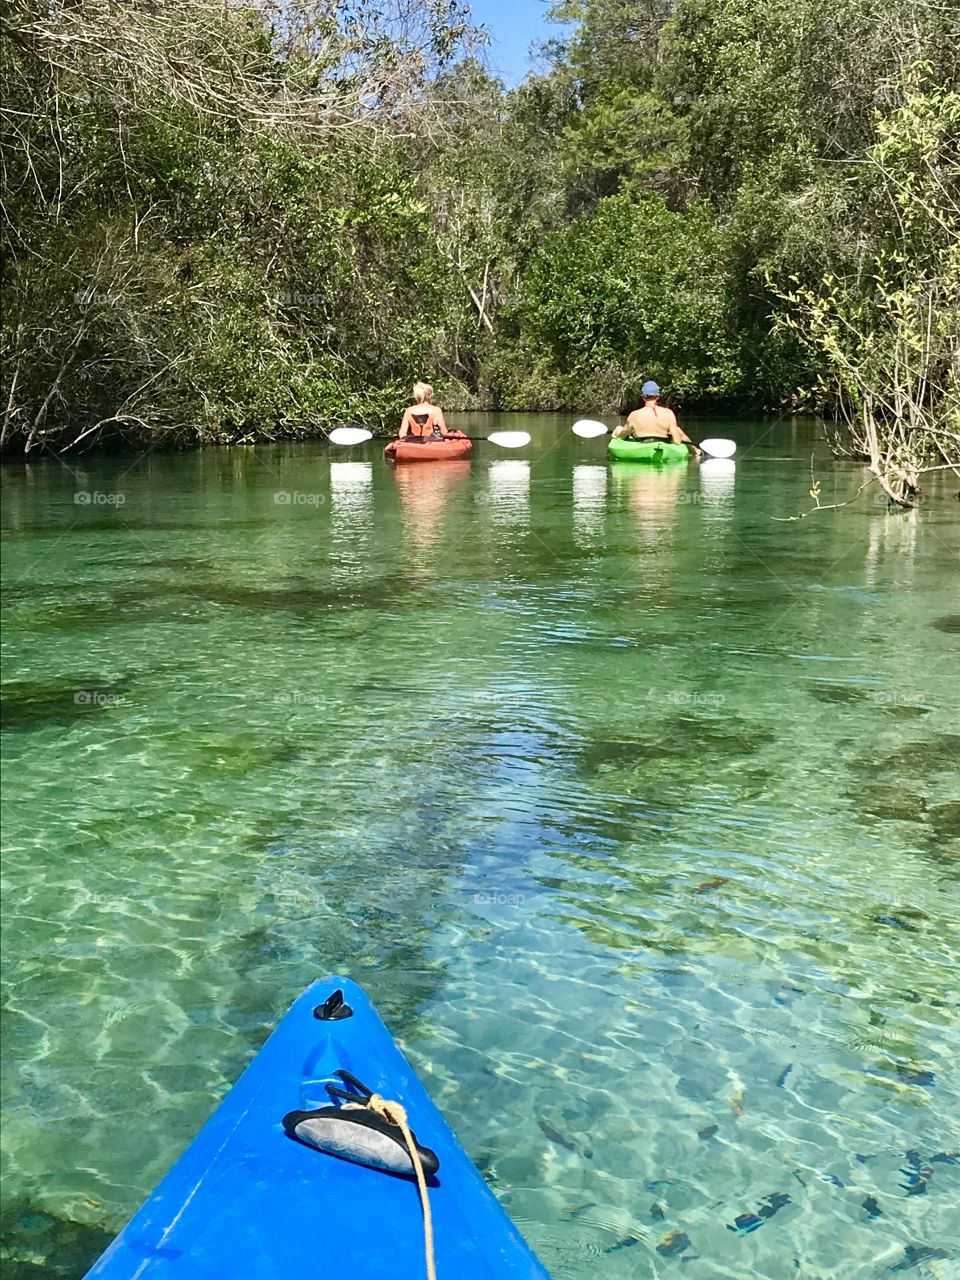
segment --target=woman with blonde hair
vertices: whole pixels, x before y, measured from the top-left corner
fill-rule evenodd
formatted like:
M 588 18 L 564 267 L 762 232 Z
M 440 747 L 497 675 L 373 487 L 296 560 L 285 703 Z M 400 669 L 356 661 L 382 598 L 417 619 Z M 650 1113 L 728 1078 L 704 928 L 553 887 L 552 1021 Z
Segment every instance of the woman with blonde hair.
M 413 387 L 413 396 L 414 404 L 405 410 L 399 431 L 399 440 L 422 441 L 452 438 L 456 439 L 463 438 L 461 433 L 448 431 L 442 408 L 434 403 L 434 391 L 431 385 L 418 380 Z

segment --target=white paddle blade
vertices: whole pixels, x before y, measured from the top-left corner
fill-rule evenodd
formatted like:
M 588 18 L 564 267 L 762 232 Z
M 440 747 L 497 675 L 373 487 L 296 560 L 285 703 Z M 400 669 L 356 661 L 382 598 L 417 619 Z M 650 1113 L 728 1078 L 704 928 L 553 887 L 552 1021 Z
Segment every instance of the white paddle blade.
M 737 447 L 733 440 L 720 438 L 711 438 L 700 442 L 700 447 L 703 453 L 715 458 L 729 458 L 733 456 Z
M 372 438 L 372 431 L 355 427 L 340 427 L 330 431 L 328 438 L 332 444 L 343 446 L 351 446 L 366 442 Z
M 524 447 L 530 443 L 531 437 L 529 433 L 521 431 L 494 432 L 485 438 L 490 442 L 500 447 L 511 449 Z
M 596 438 L 608 434 L 611 429 L 604 424 L 595 420 L 583 419 L 574 423 L 572 430 L 574 433 L 582 438 L 589 439 Z

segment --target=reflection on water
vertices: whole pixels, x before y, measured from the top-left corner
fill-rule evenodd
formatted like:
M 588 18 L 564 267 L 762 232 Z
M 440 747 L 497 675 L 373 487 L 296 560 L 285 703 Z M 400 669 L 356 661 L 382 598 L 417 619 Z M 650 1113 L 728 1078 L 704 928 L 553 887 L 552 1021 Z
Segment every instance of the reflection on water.
M 632 462 L 615 462 L 610 465 L 613 490 L 626 504 L 645 545 L 654 545 L 660 535 L 671 527 L 676 516 L 678 500 L 688 478 L 688 464 L 681 463 L 656 467 Z
M 573 514 L 575 537 L 580 545 L 590 545 L 597 536 L 602 534 L 605 518 L 607 486 L 607 466 L 593 464 L 577 464 L 573 470 Z
M 398 465 L 393 468 L 394 479 L 399 497 L 404 535 L 404 551 L 417 553 L 443 544 L 445 533 L 445 517 L 452 501 L 461 500 L 471 472 L 471 463 L 467 460 L 442 460 Z
M 731 514 L 735 494 L 736 464 L 733 459 L 708 458 L 701 461 L 699 465 L 700 488 L 703 502 L 720 513 Z
M 332 507 L 339 517 L 356 519 L 365 519 L 368 515 L 372 500 L 373 471 L 371 462 L 352 461 L 348 462 L 330 462 L 329 473 Z
M 514 527 L 525 524 L 529 513 L 530 479 L 530 461 L 515 459 L 498 459 L 490 464 L 488 482 L 488 500 L 491 517 L 499 524 Z
M 894 515 L 869 502 L 787 525 L 772 519 L 808 508 L 810 428 L 729 423 L 738 444 L 736 471 L 704 463 L 659 470 L 606 464 L 605 443 L 571 440 L 560 419 L 511 417 L 502 425 L 535 433 L 529 460 L 502 458 L 483 445 L 470 463 L 390 469 L 375 442 L 347 460 L 314 445 L 84 464 L 88 488 L 126 497 L 110 515 L 73 503 L 74 479 L 55 465 L 3 470 L 10 511 L 4 593 L 5 1056 L 4 1225 L 9 1273 L 76 1277 L 175 1158 L 296 993 L 319 973 L 345 969 L 366 985 L 481 1169 L 558 1277 L 810 1280 L 948 1279 L 958 1258 L 960 1054 L 956 1021 L 960 823 L 954 510 L 944 486 L 917 515 Z M 830 502 L 853 496 L 860 473 L 817 459 Z
M 338 583 L 345 577 L 351 579 L 362 575 L 371 552 L 373 481 L 372 463 L 364 461 L 334 461 L 329 464 L 330 505 L 330 533 L 331 549 L 336 549 L 337 555 L 332 570 L 333 582 Z
M 901 511 L 890 508 L 884 494 L 873 494 L 873 505 L 876 513 L 870 522 L 868 551 L 866 559 L 866 580 L 869 585 L 873 585 L 882 553 L 893 554 L 901 563 L 903 572 L 911 566 L 917 551 L 920 526 L 920 511 L 918 507 L 908 511 Z

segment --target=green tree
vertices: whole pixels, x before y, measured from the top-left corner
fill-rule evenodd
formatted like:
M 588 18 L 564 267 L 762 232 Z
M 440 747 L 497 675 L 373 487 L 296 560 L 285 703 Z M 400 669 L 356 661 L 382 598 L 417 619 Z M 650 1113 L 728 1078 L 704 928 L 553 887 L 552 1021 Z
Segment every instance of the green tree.
M 410 133 L 430 128 L 434 77 L 471 41 L 461 8 L 424 1 L 399 8 L 363 0 L 347 9 L 326 0 L 259 12 L 207 0 L 119 8 L 109 0 L 53 7 L 19 0 L 8 4 L 0 49 L 4 86 L 0 140 L 3 185 L 4 327 L 3 443 L 17 449 L 159 435 L 174 442 L 307 432 L 348 415 L 373 420 L 395 411 L 411 369 L 431 353 L 436 331 L 437 274 L 423 269 L 427 221 L 409 202 L 406 146 Z
M 521 325 L 527 342 L 547 350 L 554 365 L 563 370 L 568 399 L 580 403 L 600 399 L 607 408 L 635 394 L 644 377 L 657 377 L 677 395 L 692 398 L 733 396 L 741 387 L 738 339 L 730 323 L 730 299 L 723 240 L 707 207 L 699 204 L 684 214 L 671 212 L 662 197 L 650 193 L 640 196 L 625 192 L 601 201 L 594 213 L 581 215 L 568 228 L 549 237 L 532 257 L 521 283 Z
M 835 435 L 836 451 L 864 459 L 886 494 L 895 504 L 910 505 L 916 498 L 923 473 L 947 466 L 960 473 L 960 93 L 930 83 L 930 64 L 918 64 L 909 70 L 914 83 L 897 109 L 877 122 L 876 137 L 859 172 L 860 204 L 858 226 L 868 234 L 869 252 L 847 256 L 845 274 L 829 272 L 810 286 L 797 279 L 782 295 L 789 308 L 781 320 L 825 357 L 819 385 L 823 396 L 832 398 L 840 408 L 842 425 Z

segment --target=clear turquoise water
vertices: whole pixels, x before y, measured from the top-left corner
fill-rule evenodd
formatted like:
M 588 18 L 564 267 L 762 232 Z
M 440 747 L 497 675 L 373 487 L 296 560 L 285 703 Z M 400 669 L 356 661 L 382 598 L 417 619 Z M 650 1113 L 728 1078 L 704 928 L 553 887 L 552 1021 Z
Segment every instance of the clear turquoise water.
M 472 463 L 389 470 L 375 444 L 335 459 L 317 445 L 5 468 L 4 837 L 5 1275 L 78 1276 L 177 1156 L 301 987 L 324 972 L 346 971 L 365 984 L 476 1162 L 557 1278 L 740 1277 L 866 1280 L 908 1268 L 913 1280 L 960 1275 L 960 1110 L 957 960 L 960 947 L 957 504 L 945 479 L 919 514 L 890 514 L 871 501 L 792 524 L 773 520 L 809 506 L 811 425 L 727 424 L 741 444 L 735 474 L 606 466 L 602 442 L 575 442 L 558 418 L 530 418 L 535 444 L 517 456 L 478 446 Z M 817 452 L 824 502 L 851 496 L 860 477 Z M 759 1230 L 729 1229 L 752 1212 Z

